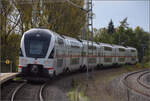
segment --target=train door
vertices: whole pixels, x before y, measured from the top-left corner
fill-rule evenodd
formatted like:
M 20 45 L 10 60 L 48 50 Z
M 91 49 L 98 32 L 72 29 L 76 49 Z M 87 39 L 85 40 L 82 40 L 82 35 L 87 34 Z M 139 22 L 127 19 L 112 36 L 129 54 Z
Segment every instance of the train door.
M 71 66 L 72 68 L 70 69 L 74 70 L 78 69 L 80 66 L 80 59 L 81 51 L 81 47 L 79 43 L 80 42 L 72 41 L 71 44 L 71 48 L 72 56 L 70 62 L 71 62 Z
M 65 66 L 65 62 L 64 64 L 66 58 L 65 57 L 65 45 L 63 44 L 65 44 L 63 39 L 59 37 L 57 37 L 57 42 L 58 44 L 56 50 L 56 55 L 57 59 L 56 57 L 57 69 L 57 74 L 62 73 Z
M 113 61 L 115 65 L 116 63 L 116 48 L 114 46 L 114 50 L 113 57 L 114 61 Z
M 81 53 L 81 66 L 85 65 L 83 64 L 84 60 L 84 46 L 82 42 Z
M 98 66 L 99 64 L 99 57 L 100 49 L 98 45 L 96 45 L 96 53 L 95 51 L 96 55 L 96 62 Z
M 112 64 L 115 64 L 115 56 L 114 58 L 115 54 L 115 48 L 113 46 L 112 51 Z
M 66 63 L 65 68 L 65 69 L 70 68 L 70 63 L 71 55 L 70 44 L 69 40 L 66 40 L 66 50 L 67 48 L 66 54 L 66 58 L 65 63 L 66 61 L 65 65 Z
M 98 60 L 98 64 L 101 64 L 101 60 L 100 62 L 101 56 L 100 58 L 101 54 L 101 47 L 99 46 L 97 54 Z
M 126 51 L 128 51 L 126 47 L 125 52 L 125 64 L 127 64 L 128 54 L 128 52 Z
M 115 63 L 118 64 L 118 48 L 115 48 Z
M 100 61 L 101 59 L 101 64 L 104 65 L 104 47 L 102 45 L 101 50 L 101 58 Z
M 83 65 L 87 66 L 87 44 L 85 43 L 83 43 L 83 51 L 82 55 L 83 61 L 82 66 L 85 66 Z

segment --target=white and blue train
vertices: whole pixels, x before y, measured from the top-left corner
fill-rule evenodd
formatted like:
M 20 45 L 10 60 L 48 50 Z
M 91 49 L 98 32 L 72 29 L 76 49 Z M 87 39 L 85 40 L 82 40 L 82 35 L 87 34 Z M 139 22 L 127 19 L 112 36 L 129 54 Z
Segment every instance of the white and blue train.
M 98 43 L 85 40 L 78 40 L 74 38 L 69 37 L 60 35 L 52 31 L 47 29 L 34 28 L 25 32 L 21 39 L 20 52 L 18 71 L 25 76 L 32 76 L 32 77 L 36 76 L 45 77 L 54 76 L 64 72 L 76 70 L 81 69 L 86 69 L 88 64 L 89 69 L 96 67 L 101 68 L 107 66 L 117 65 L 128 64 L 134 64 L 138 62 L 137 52 L 136 48 L 130 47 L 126 47 L 118 45 L 107 44 L 103 43 Z

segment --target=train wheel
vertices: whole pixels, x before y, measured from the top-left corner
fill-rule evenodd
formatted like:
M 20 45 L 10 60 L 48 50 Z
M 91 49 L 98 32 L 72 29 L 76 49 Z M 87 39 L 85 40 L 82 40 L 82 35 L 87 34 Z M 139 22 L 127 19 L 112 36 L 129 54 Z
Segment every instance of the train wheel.
M 82 71 L 83 66 L 81 65 L 80 64 L 79 71 Z
M 97 69 L 95 70 L 99 70 L 100 69 L 100 65 L 98 63 L 95 68 Z
M 55 79 L 57 76 L 55 70 L 53 73 L 53 78 Z
M 87 66 L 85 64 L 83 67 L 83 71 L 86 71 L 87 70 Z
M 100 66 L 100 69 L 103 69 L 104 67 L 102 63 Z
M 70 72 L 69 68 L 67 68 L 66 71 L 67 74 L 71 73 Z

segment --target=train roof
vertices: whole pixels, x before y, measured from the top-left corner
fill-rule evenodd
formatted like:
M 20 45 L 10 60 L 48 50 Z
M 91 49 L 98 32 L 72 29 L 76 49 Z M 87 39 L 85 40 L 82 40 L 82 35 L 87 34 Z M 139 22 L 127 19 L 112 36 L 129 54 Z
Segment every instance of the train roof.
M 122 48 L 126 49 L 126 47 L 118 45 L 111 45 L 115 48 Z
M 136 48 L 132 47 L 128 47 L 130 46 L 126 47 L 127 49 L 136 50 Z
M 35 28 L 33 28 L 25 32 L 24 33 L 24 34 L 34 32 L 48 32 L 46 33 L 51 34 L 52 31 L 48 29 Z
M 105 43 L 101 43 L 98 45 L 103 46 L 112 47 L 112 45 L 110 44 Z
M 87 44 L 92 45 L 93 44 L 95 46 L 99 46 L 99 44 L 95 42 L 92 43 L 92 41 L 82 40 L 83 45 L 84 44 Z
M 57 34 L 57 33 L 52 31 L 52 30 L 41 28 L 33 28 L 29 30 L 24 33 L 24 34 L 28 34 L 34 32 L 34 33 L 37 32 L 47 32 L 45 33 L 50 34 L 55 36 L 59 36 L 66 40 L 67 40 L 71 43 L 69 44 L 73 44 L 76 45 L 81 46 L 81 43 L 86 44 L 90 43 L 88 44 L 91 45 L 92 45 L 92 41 L 82 40 L 70 37 L 62 35 Z M 117 48 L 123 48 L 127 49 L 136 50 L 136 48 L 128 46 L 123 46 L 112 44 L 97 42 L 93 42 L 93 45 L 96 46 L 105 46 Z

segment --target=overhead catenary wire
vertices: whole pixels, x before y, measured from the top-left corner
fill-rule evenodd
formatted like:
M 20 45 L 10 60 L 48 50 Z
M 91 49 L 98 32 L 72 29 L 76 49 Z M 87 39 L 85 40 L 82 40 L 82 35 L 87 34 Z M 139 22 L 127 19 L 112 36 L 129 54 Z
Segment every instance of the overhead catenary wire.
M 70 0 L 66 0 L 67 2 L 80 9 L 88 13 L 89 11 L 78 5 L 74 3 Z

